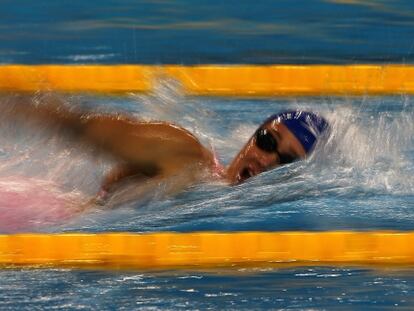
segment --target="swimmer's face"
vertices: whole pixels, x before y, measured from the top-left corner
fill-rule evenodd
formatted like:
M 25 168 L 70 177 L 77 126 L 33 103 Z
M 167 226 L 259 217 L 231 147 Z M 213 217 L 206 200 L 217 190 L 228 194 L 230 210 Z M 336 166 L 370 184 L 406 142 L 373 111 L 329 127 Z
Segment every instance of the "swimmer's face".
M 306 153 L 302 145 L 298 140 L 283 123 L 279 123 L 274 120 L 262 125 L 242 149 L 227 169 L 227 177 L 232 184 L 237 184 L 242 182 L 251 177 L 284 164 L 286 164 L 305 157 Z

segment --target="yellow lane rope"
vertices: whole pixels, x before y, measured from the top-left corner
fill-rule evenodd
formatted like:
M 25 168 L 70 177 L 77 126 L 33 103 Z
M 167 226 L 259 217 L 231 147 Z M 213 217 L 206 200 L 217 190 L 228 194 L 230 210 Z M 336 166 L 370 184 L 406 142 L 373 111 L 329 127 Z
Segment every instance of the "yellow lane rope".
M 236 232 L 232 233 L 216 232 L 176 233 L 167 232 L 143 234 L 129 233 L 102 233 L 22 234 L 0 235 L 0 265 L 7 266 L 26 265 L 30 266 L 85 267 L 104 267 L 166 268 L 170 267 L 248 265 L 254 264 L 263 265 L 271 265 L 277 263 L 293 263 L 301 265 L 340 264 L 399 264 L 410 265 L 414 264 L 414 232 L 376 232 L 333 231 L 331 232 Z
M 323 95 L 377 95 L 400 94 L 414 94 L 414 66 L 406 65 L 279 65 L 268 66 L 238 65 L 233 66 L 219 65 L 186 66 L 172 65 L 159 66 L 133 65 L 1 65 L 0 70 L 0 91 L 27 91 L 50 90 L 69 92 L 101 92 L 105 93 L 146 92 L 150 91 L 158 78 L 166 77 L 175 79 L 180 82 L 186 92 L 193 95 L 282 96 Z

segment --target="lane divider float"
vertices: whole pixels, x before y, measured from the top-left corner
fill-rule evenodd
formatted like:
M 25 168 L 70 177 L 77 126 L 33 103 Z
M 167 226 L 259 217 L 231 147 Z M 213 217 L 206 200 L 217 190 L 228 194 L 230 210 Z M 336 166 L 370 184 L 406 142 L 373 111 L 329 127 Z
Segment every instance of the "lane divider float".
M 372 65 L 272 65 L 266 66 L 244 65 L 207 65 L 191 66 L 169 65 L 158 66 L 146 65 L 0 65 L 0 91 L 22 91 L 33 92 L 41 90 L 67 92 L 116 93 L 141 92 L 150 92 L 154 86 L 154 80 L 165 77 L 176 79 L 188 95 L 234 96 L 284 96 L 351 95 L 373 95 L 414 94 L 414 66 L 406 65 Z
M 414 232 L 379 231 L 367 232 L 343 231 L 329 231 L 325 232 L 204 232 L 184 233 L 164 232 L 140 234 L 136 233 L 97 233 L 21 234 L 0 235 L 0 265 L 4 267 L 29 266 L 42 267 L 63 267 L 136 268 L 216 267 L 240 265 L 273 265 L 284 264 L 307 265 L 369 265 L 374 264 L 397 265 L 414 265 Z

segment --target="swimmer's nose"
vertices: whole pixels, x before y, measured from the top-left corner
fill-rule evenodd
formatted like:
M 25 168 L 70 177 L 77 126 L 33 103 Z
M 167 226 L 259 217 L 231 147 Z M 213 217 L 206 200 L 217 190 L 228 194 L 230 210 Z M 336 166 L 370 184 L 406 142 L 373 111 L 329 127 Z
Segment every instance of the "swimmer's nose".
M 271 167 L 274 167 L 279 161 L 279 159 L 276 153 L 271 153 L 263 151 L 255 147 L 252 151 L 251 155 L 259 165 L 262 173 L 264 171 Z
M 279 159 L 277 156 L 273 155 L 269 156 L 263 157 L 258 160 L 264 170 L 269 169 L 267 168 L 273 167 L 279 163 Z

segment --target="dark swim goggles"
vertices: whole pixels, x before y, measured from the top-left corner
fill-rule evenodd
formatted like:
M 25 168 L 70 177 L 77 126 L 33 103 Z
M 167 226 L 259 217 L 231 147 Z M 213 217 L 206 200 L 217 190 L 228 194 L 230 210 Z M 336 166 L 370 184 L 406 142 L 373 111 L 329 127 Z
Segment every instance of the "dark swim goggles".
M 297 158 L 291 155 L 287 154 L 281 154 L 278 150 L 278 144 L 275 138 L 267 129 L 263 128 L 259 128 L 256 133 L 255 136 L 255 143 L 258 148 L 268 153 L 276 153 L 278 156 L 280 160 L 280 164 L 287 164 L 295 161 Z

